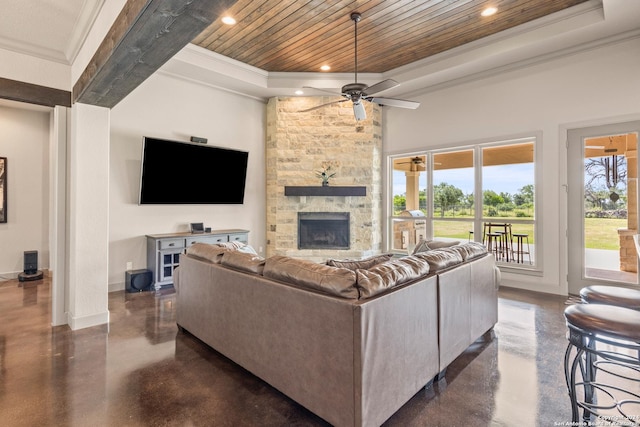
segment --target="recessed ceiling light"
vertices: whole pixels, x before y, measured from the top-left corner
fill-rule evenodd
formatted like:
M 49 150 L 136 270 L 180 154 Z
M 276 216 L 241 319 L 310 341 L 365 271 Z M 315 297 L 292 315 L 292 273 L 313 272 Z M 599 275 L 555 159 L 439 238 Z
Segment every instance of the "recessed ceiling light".
M 228 16 L 225 16 L 221 19 L 224 24 L 229 25 L 235 25 L 237 21 L 232 17 Z
M 323 71 L 328 71 L 332 68 L 328 65 L 323 65 L 319 68 Z
M 296 90 L 295 93 L 297 95 L 302 95 L 305 93 L 301 90 Z
M 497 8 L 495 7 L 486 7 L 481 13 L 482 16 L 487 17 L 493 15 L 497 12 Z

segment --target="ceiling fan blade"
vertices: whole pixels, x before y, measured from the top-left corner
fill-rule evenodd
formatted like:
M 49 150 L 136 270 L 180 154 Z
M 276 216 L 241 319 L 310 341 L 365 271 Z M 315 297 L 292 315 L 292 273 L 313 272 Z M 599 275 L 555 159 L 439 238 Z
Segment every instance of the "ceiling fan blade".
M 326 89 L 317 88 L 308 86 L 303 86 L 303 89 L 311 89 L 329 94 L 337 96 L 340 96 L 341 94 L 341 93 Z
M 318 105 L 304 110 L 300 110 L 297 112 L 307 112 L 311 111 L 330 105 L 343 102 L 350 101 L 347 99 L 343 99 L 341 100 L 335 101 Z
M 391 79 L 387 79 L 368 87 L 363 91 L 363 95 L 368 96 L 381 92 L 385 90 L 390 89 L 399 85 L 399 83 Z
M 366 98 L 370 101 L 380 105 L 387 106 L 404 108 L 411 109 L 416 109 L 420 106 L 420 102 L 405 100 L 389 98 L 378 97 Z

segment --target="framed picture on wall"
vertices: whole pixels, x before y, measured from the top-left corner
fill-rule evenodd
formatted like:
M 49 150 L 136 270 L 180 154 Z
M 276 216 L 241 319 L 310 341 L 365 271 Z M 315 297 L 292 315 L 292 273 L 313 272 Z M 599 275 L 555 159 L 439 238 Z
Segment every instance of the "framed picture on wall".
M 0 157 L 0 223 L 7 223 L 7 157 Z

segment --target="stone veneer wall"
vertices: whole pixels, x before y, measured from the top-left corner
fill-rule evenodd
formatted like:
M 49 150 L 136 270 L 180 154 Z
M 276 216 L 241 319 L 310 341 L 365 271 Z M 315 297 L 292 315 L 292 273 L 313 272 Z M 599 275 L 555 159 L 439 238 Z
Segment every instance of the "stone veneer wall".
M 638 269 L 638 257 L 633 236 L 638 233 L 637 227 L 638 217 L 638 195 L 637 141 L 637 134 L 628 134 L 626 150 L 624 154 L 627 160 L 627 229 L 618 229 L 620 245 L 619 253 L 620 257 L 620 270 L 623 271 L 637 273 Z
M 267 256 L 280 255 L 293 256 L 321 262 L 329 258 L 359 258 L 380 253 L 382 246 L 382 146 L 381 107 L 366 102 L 367 120 L 358 121 L 354 119 L 351 102 L 344 102 L 303 113 L 299 111 L 324 103 L 336 101 L 338 97 L 298 97 L 284 98 L 278 97 L 269 99 L 267 110 L 266 160 Z M 298 212 L 350 212 L 350 250 L 297 250 L 297 216 Z M 338 197 L 284 196 L 284 186 L 321 186 L 321 181 L 315 174 L 325 161 L 336 161 L 340 164 L 330 182 L 330 186 L 366 186 L 366 197 Z

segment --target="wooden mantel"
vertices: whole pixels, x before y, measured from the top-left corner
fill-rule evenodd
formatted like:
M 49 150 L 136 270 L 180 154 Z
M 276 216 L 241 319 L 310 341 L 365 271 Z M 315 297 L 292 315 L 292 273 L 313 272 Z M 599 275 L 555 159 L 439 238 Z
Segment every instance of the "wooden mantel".
M 284 196 L 289 196 L 366 196 L 366 186 L 285 186 Z

